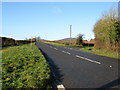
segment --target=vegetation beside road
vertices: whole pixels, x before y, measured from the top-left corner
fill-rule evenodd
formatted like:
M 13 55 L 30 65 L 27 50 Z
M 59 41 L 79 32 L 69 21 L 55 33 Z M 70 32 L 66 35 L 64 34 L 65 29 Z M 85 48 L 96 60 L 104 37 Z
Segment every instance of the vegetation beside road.
M 99 55 L 106 56 L 114 58 L 120 58 L 120 55 L 119 55 L 115 52 L 108 50 L 101 49 L 97 49 L 93 47 L 83 47 L 85 48 L 81 48 L 80 51 L 83 51 L 93 53 Z
M 107 50 L 112 50 L 114 52 L 120 50 L 119 45 L 120 47 L 120 20 L 118 18 L 118 8 L 112 8 L 108 11 L 110 12 L 103 13 L 102 17 L 97 21 L 95 25 L 93 30 L 95 35 L 95 48 L 100 49 L 98 48 L 102 49 Z
M 92 53 L 104 56 L 106 56 L 114 58 L 120 58 L 119 52 L 120 48 L 119 45 L 120 47 L 120 20 L 118 20 L 118 14 L 117 10 L 119 9 L 116 8 L 111 8 L 108 12 L 104 13 L 103 13 L 102 17 L 98 20 L 94 26 L 93 33 L 94 31 L 95 37 L 95 43 L 94 47 L 85 47 L 79 50 Z
M 70 45 L 69 43 L 63 44 L 51 42 L 42 42 L 44 43 L 51 44 L 56 46 L 60 46 L 71 47 L 84 47 L 81 45 Z
M 61 44 L 52 42 L 42 42 L 45 43 L 57 46 L 65 46 L 65 44 Z
M 46 60 L 35 44 L 26 44 L 28 45 L 17 46 L 6 48 L 2 50 L 2 88 L 47 88 L 52 86 L 50 86 L 51 82 L 51 71 L 46 61 Z
M 104 56 L 115 58 L 120 58 L 120 55 L 117 55 L 119 54 L 114 51 L 107 50 L 103 49 L 99 49 L 92 47 L 94 46 L 91 47 L 78 45 L 68 45 L 56 43 L 50 42 L 43 42 L 45 43 L 54 45 L 59 46 L 72 47 L 83 47 L 79 50 L 82 51 L 83 51 L 95 54 L 99 55 Z

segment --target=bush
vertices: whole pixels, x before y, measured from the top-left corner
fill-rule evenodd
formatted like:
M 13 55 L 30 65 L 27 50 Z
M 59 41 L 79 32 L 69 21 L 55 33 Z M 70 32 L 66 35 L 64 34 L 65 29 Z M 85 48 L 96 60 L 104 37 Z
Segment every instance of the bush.
M 65 45 L 69 45 L 69 43 L 65 43 Z
M 78 34 L 76 41 L 77 46 L 78 45 L 82 45 L 83 43 L 83 36 L 85 35 L 82 34 Z
M 98 21 L 97 22 L 95 25 L 94 29 L 95 37 L 95 48 L 98 48 L 111 50 L 118 51 L 120 43 L 120 21 L 118 19 L 117 9 L 110 9 L 109 13 L 104 13 L 101 19 Z
M 51 77 L 51 71 L 44 57 L 37 47 L 33 44 L 34 45 L 27 44 L 29 45 L 25 45 L 13 47 L 8 48 L 3 52 L 2 61 L 3 65 L 2 76 L 2 81 L 3 79 L 2 86 L 4 88 L 44 88 L 49 86 Z

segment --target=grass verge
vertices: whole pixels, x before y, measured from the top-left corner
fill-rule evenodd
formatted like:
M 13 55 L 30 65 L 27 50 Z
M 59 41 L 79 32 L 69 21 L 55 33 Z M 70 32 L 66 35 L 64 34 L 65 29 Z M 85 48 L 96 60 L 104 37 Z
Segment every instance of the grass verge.
M 51 82 L 51 71 L 48 64 L 47 64 L 46 60 L 35 44 L 29 45 L 31 44 L 28 44 L 26 45 L 11 47 L 4 49 L 3 48 L 2 55 L 2 88 L 47 88 L 52 86 L 50 86 Z
M 44 43 L 51 44 L 57 46 L 67 46 L 64 44 L 62 44 L 50 42 L 42 42 Z
M 80 45 L 75 45 L 63 44 L 56 43 L 50 42 L 42 42 L 44 43 L 51 44 L 56 46 L 60 46 L 71 47 L 84 47 Z
M 110 57 L 115 58 L 120 58 L 120 55 L 119 55 L 115 52 L 101 49 L 96 49 L 93 47 L 83 47 L 85 48 L 81 48 L 80 51 L 83 51 L 93 53 L 99 55 Z

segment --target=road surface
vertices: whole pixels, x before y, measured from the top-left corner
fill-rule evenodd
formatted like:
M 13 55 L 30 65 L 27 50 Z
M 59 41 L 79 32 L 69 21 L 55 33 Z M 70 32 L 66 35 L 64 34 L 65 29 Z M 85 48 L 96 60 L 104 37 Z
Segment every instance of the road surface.
M 42 51 L 49 63 L 55 76 L 57 81 L 61 82 L 64 87 L 67 88 L 118 88 L 118 87 L 120 84 L 119 82 L 120 80 L 118 72 L 118 61 L 120 61 L 120 60 L 112 58 L 110 58 L 93 54 L 85 52 L 79 51 L 79 49 L 75 48 L 76 49 L 68 47 L 56 46 L 39 42 L 36 42 L 36 44 L 41 51 Z

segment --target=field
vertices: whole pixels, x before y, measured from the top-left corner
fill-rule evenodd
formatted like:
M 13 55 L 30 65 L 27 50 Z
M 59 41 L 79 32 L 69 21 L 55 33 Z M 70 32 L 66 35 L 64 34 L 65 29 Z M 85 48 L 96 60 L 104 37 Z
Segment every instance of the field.
M 46 61 L 46 60 L 42 54 L 39 50 L 35 45 L 36 44 L 26 44 L 28 45 L 17 46 L 6 48 L 2 50 L 2 88 L 42 88 L 51 87 L 50 85 L 51 81 L 51 77 L 52 77 L 51 71 Z
M 82 51 L 93 53 L 99 55 L 110 57 L 115 58 L 120 58 L 120 54 L 119 56 L 118 53 L 111 51 L 100 49 L 96 49 L 93 47 L 85 47 L 79 50 Z

